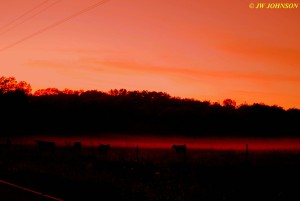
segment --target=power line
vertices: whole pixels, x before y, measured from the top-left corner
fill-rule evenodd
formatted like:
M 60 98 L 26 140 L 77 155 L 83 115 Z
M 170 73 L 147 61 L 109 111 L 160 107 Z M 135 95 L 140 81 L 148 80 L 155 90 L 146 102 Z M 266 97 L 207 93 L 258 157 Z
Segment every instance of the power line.
M 29 10 L 28 10 L 16 18 L 11 21 L 0 28 L 0 30 L 2 30 L 8 27 L 14 23 L 18 20 L 25 16 L 31 12 L 42 6 L 48 2 L 50 0 L 46 0 L 42 2 Z
M 37 16 L 38 15 L 47 10 L 53 6 L 61 1 L 62 0 L 57 0 L 51 4 L 38 12 L 26 18 L 22 21 L 18 23 L 13 25 L 14 26 L 11 26 L 7 29 L 2 32 L 0 32 L 0 36 L 8 32 L 18 26 Z
M 42 33 L 61 24 L 70 20 L 75 17 L 76 17 L 93 9 L 104 4 L 105 3 L 109 1 L 110 0 L 103 0 L 101 1 L 96 3 L 88 7 L 73 14 L 48 26 L 43 28 L 43 29 L 38 30 L 38 31 L 31 34 L 15 42 L 0 49 L 0 52 L 2 52 L 19 44 Z
M 41 192 L 36 191 L 25 187 L 14 184 L 3 180 L 0 180 L 0 183 L 13 187 L 19 189 L 29 192 L 34 194 L 39 195 L 46 198 L 53 200 L 59 201 L 63 201 L 62 199 L 58 198 L 45 194 Z

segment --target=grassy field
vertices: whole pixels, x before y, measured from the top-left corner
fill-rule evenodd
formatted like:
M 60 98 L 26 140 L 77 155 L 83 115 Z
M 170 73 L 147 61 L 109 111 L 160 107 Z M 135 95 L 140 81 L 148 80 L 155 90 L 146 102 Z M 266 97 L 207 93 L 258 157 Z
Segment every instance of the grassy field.
M 54 153 L 40 153 L 31 146 L 13 146 L 10 150 L 2 149 L 0 155 L 0 178 L 67 200 L 150 200 L 174 201 L 185 200 L 214 200 L 218 201 L 229 200 L 300 200 L 299 190 L 300 184 L 300 151 L 249 151 L 248 160 L 244 151 L 188 149 L 186 161 L 172 149 L 139 149 L 139 161 L 136 160 L 136 153 L 134 148 L 111 148 L 106 156 L 100 157 L 96 148 L 88 147 L 75 151 L 66 147 L 57 148 Z

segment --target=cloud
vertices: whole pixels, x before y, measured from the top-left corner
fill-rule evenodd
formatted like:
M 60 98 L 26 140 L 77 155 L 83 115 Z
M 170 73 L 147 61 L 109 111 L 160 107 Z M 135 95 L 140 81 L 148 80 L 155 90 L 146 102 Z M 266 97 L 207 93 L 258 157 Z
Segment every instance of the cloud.
M 300 76 L 294 75 L 286 75 L 278 74 L 270 72 L 266 73 L 260 72 L 254 72 L 250 70 L 246 71 L 242 69 L 239 71 L 213 70 L 197 68 L 191 68 L 183 66 L 184 67 L 161 66 L 142 63 L 138 63 L 133 61 L 119 60 L 103 60 L 95 58 L 85 58 L 80 60 L 81 65 L 86 65 L 86 70 L 90 70 L 95 72 L 104 71 L 112 71 L 118 73 L 126 72 L 130 73 L 141 74 L 154 74 L 158 75 L 171 76 L 193 78 L 209 78 L 213 79 L 236 80 L 243 80 L 266 81 L 276 81 L 293 82 L 300 83 Z
M 256 39 L 252 37 L 238 37 L 234 38 L 227 35 L 227 40 L 219 41 L 216 45 L 215 43 L 216 48 L 228 54 L 234 55 L 238 59 L 244 59 L 248 62 L 252 63 L 256 63 L 258 62 L 266 64 L 265 66 L 271 67 L 275 70 L 283 70 L 295 71 L 300 74 L 299 65 L 300 67 L 300 48 L 296 44 L 300 44 L 300 42 L 295 40 L 293 44 L 290 44 L 282 39 L 268 40 Z

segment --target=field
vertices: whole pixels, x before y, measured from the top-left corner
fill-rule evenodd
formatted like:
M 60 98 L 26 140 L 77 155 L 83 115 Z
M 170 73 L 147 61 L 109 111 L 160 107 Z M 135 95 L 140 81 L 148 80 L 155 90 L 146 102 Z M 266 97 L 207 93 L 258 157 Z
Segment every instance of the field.
M 300 151 L 250 151 L 247 158 L 245 151 L 188 149 L 185 162 L 183 155 L 175 153 L 173 149 L 140 149 L 137 162 L 135 148 L 111 148 L 107 155 L 99 156 L 98 150 L 94 147 L 84 147 L 80 150 L 73 150 L 69 147 L 59 147 L 53 152 L 39 152 L 33 146 L 17 145 L 7 149 L 2 149 L 0 156 L 0 178 L 65 200 L 114 200 L 135 201 L 151 200 L 174 201 L 185 200 L 189 201 L 198 200 L 216 201 L 229 200 L 300 200 L 299 190 L 300 168 Z

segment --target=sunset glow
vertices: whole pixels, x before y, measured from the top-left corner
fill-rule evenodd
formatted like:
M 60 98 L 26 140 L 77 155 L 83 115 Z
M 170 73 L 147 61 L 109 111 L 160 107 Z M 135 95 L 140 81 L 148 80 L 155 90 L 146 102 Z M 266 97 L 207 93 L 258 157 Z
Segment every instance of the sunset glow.
M 248 1 L 232 0 L 226 1 L 192 0 L 188 1 L 172 0 L 142 0 L 110 0 L 69 20 L 32 37 L 27 37 L 101 1 L 93 0 L 2 0 L 0 10 L 0 68 L 1 76 L 14 76 L 18 80 L 24 80 L 32 85 L 33 90 L 50 87 L 76 89 L 97 89 L 103 91 L 115 89 L 162 91 L 174 96 L 221 102 L 227 98 L 235 99 L 238 104 L 264 103 L 270 105 L 276 104 L 285 108 L 300 107 L 300 8 L 294 9 L 250 9 Z M 22 39 L 26 40 L 13 45 Z
M 35 140 L 37 139 L 56 142 L 59 147 L 72 146 L 74 142 L 79 141 L 83 144 L 84 147 L 96 147 L 100 144 L 110 144 L 112 148 L 126 148 L 135 149 L 137 145 L 142 149 L 146 148 L 157 149 L 166 149 L 171 150 L 171 146 L 174 144 L 186 144 L 188 150 L 191 149 L 216 150 L 245 150 L 246 145 L 247 143 L 250 150 L 297 150 L 299 151 L 300 146 L 300 142 L 299 138 L 249 138 L 251 137 L 243 138 L 239 138 L 235 137 L 230 138 L 204 137 L 193 138 L 185 137 L 168 137 L 140 136 L 118 135 L 113 135 L 109 137 L 101 136 L 102 137 L 84 136 L 79 136 L 67 137 L 57 136 L 28 136 L 14 139 L 15 143 L 22 144 L 33 145 Z

